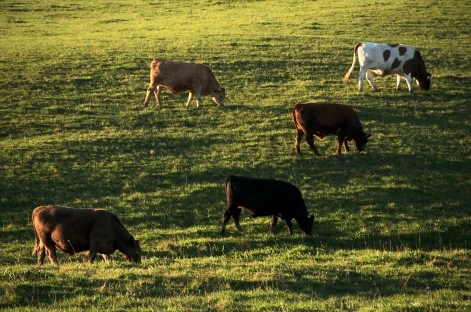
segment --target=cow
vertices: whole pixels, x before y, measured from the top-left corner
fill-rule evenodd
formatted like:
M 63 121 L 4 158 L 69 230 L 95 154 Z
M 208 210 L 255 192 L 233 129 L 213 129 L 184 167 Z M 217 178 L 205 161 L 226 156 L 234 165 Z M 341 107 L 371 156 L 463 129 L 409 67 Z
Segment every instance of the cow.
M 186 106 L 189 105 L 193 98 L 196 98 L 197 107 L 200 107 L 200 100 L 201 96 L 210 95 L 215 103 L 219 106 L 224 106 L 225 89 L 220 86 L 209 66 L 201 64 L 171 61 L 154 58 L 150 64 L 150 82 L 144 103 L 144 106 L 147 107 L 151 94 L 155 94 L 156 100 L 159 106 L 161 105 L 160 95 L 164 87 L 174 94 L 190 91 Z
M 290 235 L 293 235 L 291 220 L 294 218 L 297 222 L 298 227 L 306 234 L 311 235 L 314 219 L 314 215 L 309 215 L 300 191 L 297 187 L 287 182 L 271 179 L 250 178 L 241 176 L 231 176 L 226 179 L 225 186 L 228 207 L 224 214 L 222 225 L 220 233 L 224 235 L 226 226 L 232 216 L 238 231 L 242 231 L 239 220 L 242 208 L 251 213 L 253 217 L 272 215 L 271 232 L 274 233 L 274 228 L 278 220 L 281 219 L 286 223 Z
M 58 262 L 56 256 L 56 248 L 69 255 L 84 251 L 89 250 L 89 261 L 91 264 L 95 260 L 97 253 L 103 254 L 104 260 L 109 260 L 111 254 L 117 250 L 121 252 L 126 260 L 141 263 L 141 250 L 139 242 L 129 233 L 115 214 L 110 211 L 103 209 L 81 209 L 50 205 L 36 207 L 32 213 L 32 221 L 36 242 L 32 255 L 37 255 L 38 261 L 38 266 L 42 266 L 46 254 L 54 266 L 58 268 Z
M 293 107 L 292 112 L 293 119 L 296 130 L 295 149 L 297 154 L 301 155 L 300 144 L 303 134 L 306 134 L 306 140 L 315 155 L 321 156 L 314 144 L 314 136 L 322 139 L 327 135 L 337 135 L 338 143 L 336 151 L 337 155 L 341 155 L 341 148 L 343 144 L 347 152 L 349 151 L 348 142 L 353 139 L 359 152 L 364 151 L 369 138 L 371 135 L 363 131 L 362 126 L 355 111 L 349 106 L 340 104 L 322 103 L 310 103 L 306 104 L 298 104 Z
M 401 78 L 405 80 L 407 84 L 409 92 L 412 92 L 412 78 L 415 78 L 419 88 L 426 91 L 430 90 L 431 80 L 431 74 L 427 72 L 425 65 L 420 52 L 413 47 L 405 45 L 399 44 L 390 45 L 386 44 L 365 42 L 366 43 L 358 43 L 354 48 L 353 61 L 352 65 L 342 81 L 347 82 L 354 69 L 356 58 L 356 54 L 358 54 L 358 61 L 360 66 L 358 87 L 358 91 L 362 91 L 365 77 L 375 91 L 379 91 L 378 87 L 375 85 L 374 78 L 375 75 L 384 76 L 396 74 L 397 78 L 396 90 L 400 89 Z

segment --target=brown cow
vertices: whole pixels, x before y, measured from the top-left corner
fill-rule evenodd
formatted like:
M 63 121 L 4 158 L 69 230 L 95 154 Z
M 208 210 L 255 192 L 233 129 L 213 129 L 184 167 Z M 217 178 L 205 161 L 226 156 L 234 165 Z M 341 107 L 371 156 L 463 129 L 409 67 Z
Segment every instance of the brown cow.
M 50 205 L 36 207 L 32 213 L 32 222 L 36 238 L 36 242 L 33 252 L 33 256 L 37 254 L 38 260 L 38 265 L 42 265 L 46 254 L 54 266 L 58 267 L 56 255 L 56 248 L 69 255 L 84 251 L 89 250 L 89 260 L 91 264 L 95 260 L 97 253 L 102 253 L 105 260 L 109 260 L 109 255 L 118 250 L 122 253 L 126 260 L 140 263 L 141 259 L 141 251 L 139 243 L 126 229 L 115 214 L 107 210 L 101 209 L 82 209 L 63 207 Z
M 190 104 L 191 101 L 195 96 L 198 108 L 200 105 L 200 96 L 210 95 L 215 103 L 220 106 L 224 106 L 225 89 L 220 86 L 211 69 L 207 66 L 202 64 L 178 62 L 158 59 L 154 58 L 150 65 L 150 84 L 148 88 L 144 104 L 147 107 L 151 94 L 154 93 L 159 106 L 161 105 L 160 96 L 163 87 L 175 94 L 189 91 L 189 97 L 186 106 Z
M 292 115 L 295 126 L 297 132 L 295 146 L 297 154 L 301 154 L 299 145 L 303 135 L 306 134 L 306 141 L 316 155 L 320 155 L 314 144 L 313 135 L 321 139 L 328 134 L 337 135 L 338 143 L 336 153 L 340 156 L 342 144 L 348 153 L 349 149 L 347 142 L 353 139 L 359 152 L 363 151 L 371 135 L 363 131 L 361 124 L 354 110 L 349 106 L 340 104 L 318 103 L 310 103 L 308 104 L 298 104 L 292 110 Z

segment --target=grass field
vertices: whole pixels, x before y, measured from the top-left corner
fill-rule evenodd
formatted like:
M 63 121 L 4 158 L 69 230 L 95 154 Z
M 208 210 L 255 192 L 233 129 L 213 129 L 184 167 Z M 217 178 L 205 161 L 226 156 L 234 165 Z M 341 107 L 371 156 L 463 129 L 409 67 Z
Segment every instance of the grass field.
M 469 311 L 471 307 L 471 212 L 470 207 L 471 141 L 471 7 L 466 0 L 446 1 L 425 0 L 405 1 L 366 0 L 270 1 L 159 1 L 17 1 L 5 0 L 0 3 L 0 135 L 0 309 L 15 311 L 77 310 L 210 311 Z M 48 262 L 40 269 L 31 253 L 35 241 L 30 218 L 33 207 L 45 204 L 106 208 L 115 212 L 144 248 L 142 265 L 127 264 L 117 253 L 108 264 L 100 259 L 90 266 L 84 253 L 68 258 L 59 252 L 59 271 Z M 223 181 L 230 174 L 282 179 L 300 187 L 310 213 L 316 216 L 312 237 L 303 236 L 297 228 L 291 237 L 284 224 L 278 223 L 276 236 L 269 233 L 270 218 L 252 218 L 244 212 L 239 234 L 231 220 L 224 235 L 218 234 L 226 204 Z M 379 94 L 366 85 L 362 94 L 356 91 L 357 66 L 348 85 L 341 81 L 351 64 L 354 44 L 361 41 L 411 44 L 420 50 L 433 79 L 431 92 L 416 92 L 395 91 L 395 77 L 378 78 Z M 328 101 L 353 105 L 371 138 L 363 155 L 355 151 L 335 157 L 335 137 L 315 141 L 322 156 L 316 158 L 302 141 L 303 156 L 294 155 L 295 132 L 289 111 L 296 103 Z M 147 110 L 142 105 L 149 80 L 149 62 L 155 57 L 209 64 L 226 91 L 226 107 L 219 108 L 206 96 L 201 107 L 184 107 L 187 95 L 162 94 L 163 107 L 152 104 Z

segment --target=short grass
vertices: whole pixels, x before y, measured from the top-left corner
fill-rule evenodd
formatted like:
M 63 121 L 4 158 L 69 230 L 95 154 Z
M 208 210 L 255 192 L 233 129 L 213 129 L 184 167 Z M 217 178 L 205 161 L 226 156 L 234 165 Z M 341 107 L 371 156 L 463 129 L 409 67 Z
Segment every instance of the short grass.
M 297 1 L 160 1 L 7 1 L 0 2 L 0 161 L 1 165 L 0 194 L 0 308 L 7 310 L 76 310 L 267 311 L 358 310 L 375 311 L 470 310 L 470 238 L 470 184 L 471 12 L 467 1 L 387 1 L 383 0 Z M 116 254 L 111 263 L 86 264 L 86 253 L 67 258 L 59 253 L 60 269 L 56 270 L 48 263 L 40 270 L 30 255 L 34 242 L 30 218 L 33 207 L 44 204 L 108 208 L 117 213 L 133 235 L 141 241 L 144 252 L 142 265 L 127 264 Z M 225 207 L 224 178 L 231 174 L 283 179 L 300 186 L 309 211 L 317 216 L 313 236 L 289 235 L 284 225 L 279 225 L 275 236 L 268 233 L 270 219 L 243 217 L 244 233 L 237 233 L 232 222 L 223 236 L 217 234 Z M 419 47 L 433 77 L 432 92 L 394 92 L 395 77 L 376 80 L 383 92 L 357 92 L 355 74 L 347 85 L 341 79 L 351 64 L 354 43 L 361 41 L 404 43 Z M 372 137 L 363 155 L 352 151 L 337 158 L 333 136 L 316 142 L 323 157 L 314 157 L 303 141 L 301 158 L 294 155 L 294 130 L 289 111 L 295 103 L 329 101 L 352 105 Z M 148 65 L 153 56 L 209 64 L 227 91 L 227 107 L 218 109 L 206 96 L 200 109 L 183 107 L 187 96 L 163 94 L 163 107 L 142 108 L 148 80 Z

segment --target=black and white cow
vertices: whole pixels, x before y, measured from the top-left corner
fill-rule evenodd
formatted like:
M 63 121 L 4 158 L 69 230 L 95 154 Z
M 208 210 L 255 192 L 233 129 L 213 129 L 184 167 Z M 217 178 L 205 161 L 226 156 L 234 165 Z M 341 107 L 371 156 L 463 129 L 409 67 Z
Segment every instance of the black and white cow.
M 272 234 L 278 219 L 284 220 L 288 228 L 289 233 L 293 235 L 291 220 L 295 219 L 299 228 L 306 234 L 311 235 L 314 219 L 314 215 L 309 215 L 299 189 L 291 183 L 272 179 L 263 179 L 251 178 L 240 176 L 231 176 L 226 179 L 225 185 L 228 207 L 224 214 L 221 230 L 221 234 L 225 232 L 225 228 L 231 217 L 233 218 L 237 229 L 241 231 L 239 220 L 241 212 L 241 207 L 245 209 L 255 217 L 260 216 L 273 216 L 271 227 Z
M 344 83 L 348 81 L 353 71 L 357 53 L 360 67 L 359 77 L 358 90 L 362 92 L 363 84 L 363 80 L 366 78 L 375 91 L 379 90 L 375 84 L 373 79 L 374 75 L 383 76 L 397 74 L 397 82 L 396 89 L 399 90 L 401 79 L 405 79 L 410 93 L 412 90 L 412 78 L 415 78 L 421 90 L 430 91 L 431 79 L 431 74 L 427 72 L 425 64 L 419 51 L 413 47 L 401 44 L 389 45 L 387 44 L 366 42 L 357 44 L 354 49 L 353 62 L 351 67 L 343 79 Z

